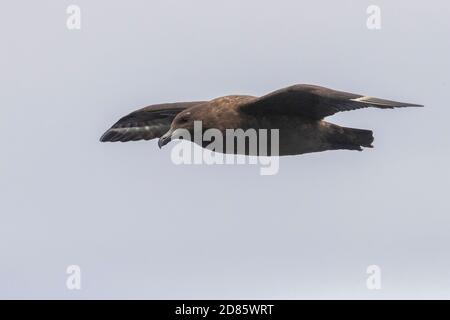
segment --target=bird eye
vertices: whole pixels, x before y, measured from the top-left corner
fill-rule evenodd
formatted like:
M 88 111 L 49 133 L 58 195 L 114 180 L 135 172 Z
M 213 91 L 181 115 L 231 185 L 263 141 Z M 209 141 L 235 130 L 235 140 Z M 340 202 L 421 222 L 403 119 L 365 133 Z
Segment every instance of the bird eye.
M 186 123 L 188 121 L 187 117 L 181 117 L 179 120 L 180 123 Z

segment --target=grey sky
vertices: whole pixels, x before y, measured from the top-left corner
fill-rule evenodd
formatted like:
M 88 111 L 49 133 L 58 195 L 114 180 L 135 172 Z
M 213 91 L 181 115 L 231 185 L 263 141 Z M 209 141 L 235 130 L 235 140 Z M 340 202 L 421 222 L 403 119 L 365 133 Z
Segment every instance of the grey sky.
M 450 6 L 447 1 L 324 1 L 199 0 L 185 1 L 29 1 L 17 0 L 3 4 L 0 19 L 1 52 L 0 133 L 2 152 L 0 163 L 0 298 L 450 298 L 450 210 L 448 201 L 450 148 L 448 119 Z M 310 83 L 389 99 L 426 104 L 426 109 L 353 111 L 330 117 L 331 121 L 342 125 L 374 130 L 375 148 L 361 152 L 337 151 L 282 158 L 278 176 L 260 176 L 258 166 L 176 166 L 170 162 L 170 148 L 159 150 L 155 141 L 130 143 L 100 144 L 97 138 L 120 117 L 140 107 L 154 103 L 208 99 L 229 94 L 260 95 L 294 83 Z M 65 268 L 74 263 L 82 268 L 82 291 L 67 291 Z M 369 291 L 365 286 L 367 265 L 378 264 L 382 270 L 382 291 Z M 70 31 L 66 29 L 66 7 L 77 3 L 82 11 L 82 30 Z M 366 9 L 371 3 L 381 6 L 382 28 L 376 31 L 366 29 Z

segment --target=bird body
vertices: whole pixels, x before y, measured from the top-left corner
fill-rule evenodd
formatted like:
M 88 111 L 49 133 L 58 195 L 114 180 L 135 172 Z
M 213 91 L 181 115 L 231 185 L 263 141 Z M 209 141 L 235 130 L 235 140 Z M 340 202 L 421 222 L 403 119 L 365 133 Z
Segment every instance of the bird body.
M 194 138 L 194 121 L 201 121 L 202 134 L 209 129 L 215 129 L 220 131 L 225 140 L 228 129 L 255 130 L 279 130 L 278 155 L 292 155 L 329 150 L 345 149 L 362 151 L 362 147 L 372 147 L 373 138 L 372 131 L 368 130 L 343 127 L 324 121 L 324 118 L 337 112 L 369 107 L 384 109 L 400 107 L 418 107 L 422 105 L 392 101 L 338 91 L 322 87 L 310 85 L 295 85 L 271 93 L 261 97 L 238 95 L 232 95 L 218 98 L 208 101 L 188 102 L 150 106 L 139 110 L 121 119 L 101 137 L 101 141 L 123 141 L 158 138 L 160 148 L 171 141 L 177 129 L 186 129 Z M 242 153 L 254 155 L 249 145 L 250 140 L 246 141 L 245 151 L 234 149 L 230 151 L 225 148 L 226 144 L 224 139 L 222 150 L 213 150 L 225 153 Z M 206 148 L 210 145 L 210 141 L 201 141 L 201 146 Z M 261 155 L 258 150 L 255 155 Z M 270 146 L 270 137 L 267 142 Z

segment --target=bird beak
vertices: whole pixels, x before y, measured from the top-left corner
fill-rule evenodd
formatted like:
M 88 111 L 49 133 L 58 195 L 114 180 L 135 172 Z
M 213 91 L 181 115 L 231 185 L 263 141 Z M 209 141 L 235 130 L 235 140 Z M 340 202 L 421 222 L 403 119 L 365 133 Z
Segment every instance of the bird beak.
M 164 135 L 159 138 L 158 143 L 158 147 L 161 148 L 165 145 L 171 141 L 172 137 L 172 130 L 167 131 Z

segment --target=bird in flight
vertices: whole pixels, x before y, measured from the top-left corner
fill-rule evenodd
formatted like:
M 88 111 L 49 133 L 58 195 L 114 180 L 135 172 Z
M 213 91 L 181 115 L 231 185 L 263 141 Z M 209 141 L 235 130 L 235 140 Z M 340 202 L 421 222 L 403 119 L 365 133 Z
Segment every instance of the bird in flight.
M 257 129 L 279 129 L 279 155 L 295 155 L 314 152 L 343 149 L 361 151 L 363 147 L 372 148 L 373 134 L 371 130 L 349 128 L 340 126 L 324 121 L 326 117 L 342 111 L 347 111 L 370 107 L 382 109 L 387 109 L 407 107 L 423 107 L 422 105 L 393 101 L 339 91 L 314 85 L 298 84 L 281 89 L 260 97 L 241 95 L 233 95 L 222 97 L 207 101 L 182 102 L 151 105 L 133 112 L 119 120 L 101 136 L 100 141 L 104 142 L 129 141 L 159 139 L 158 144 L 160 148 L 173 140 L 176 129 L 186 129 L 194 135 L 194 121 L 201 121 L 203 131 L 209 129 L 216 129 L 225 134 L 226 129 Z M 226 153 L 241 153 L 234 149 L 230 151 L 214 150 Z M 249 148 L 245 147 L 245 154 L 249 154 Z M 202 142 L 202 147 L 207 147 L 207 142 Z

